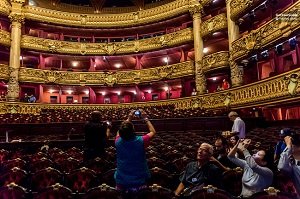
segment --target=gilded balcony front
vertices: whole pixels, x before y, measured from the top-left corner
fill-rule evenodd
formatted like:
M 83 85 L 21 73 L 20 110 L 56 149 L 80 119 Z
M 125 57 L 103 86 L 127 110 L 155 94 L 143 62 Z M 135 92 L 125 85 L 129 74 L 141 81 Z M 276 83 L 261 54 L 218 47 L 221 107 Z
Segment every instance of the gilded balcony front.
M 19 82 L 42 83 L 52 83 L 64 85 L 107 85 L 112 86 L 115 84 L 122 85 L 129 84 L 137 84 L 141 83 L 158 81 L 162 80 L 179 78 L 187 76 L 194 76 L 194 63 L 191 61 L 176 64 L 163 66 L 148 69 L 114 72 L 116 73 L 110 72 L 105 73 L 103 72 L 75 72 L 59 71 L 45 70 L 25 68 L 20 69 Z
M 0 0 L 0 14 L 2 14 L 7 16 L 9 15 L 11 10 L 11 6 L 9 2 L 6 0 Z
M 102 28 L 121 27 L 136 26 L 160 21 L 174 17 L 184 13 L 188 13 L 190 0 L 177 0 L 172 2 L 156 7 L 135 12 L 112 14 L 88 14 L 72 13 L 53 10 L 48 9 L 39 7 L 29 6 L 25 6 L 23 10 L 25 15 L 26 19 L 56 24 L 70 26 L 78 26 L 85 27 Z
M 0 64 L 0 79 L 3 80 L 8 80 L 9 78 L 9 69 L 8 65 L 2 64 Z
M 229 68 L 229 52 L 227 51 L 223 51 L 215 53 L 208 55 L 207 55 L 203 57 L 202 66 L 204 72 L 207 72 L 223 68 Z
M 11 39 L 10 34 L 11 33 L 0 29 L 0 45 L 9 46 L 10 46 Z
M 161 48 L 168 47 L 177 46 L 193 41 L 193 33 L 191 28 L 187 28 L 182 30 L 168 34 L 156 37 L 144 39 L 133 41 L 120 42 L 102 43 L 89 43 L 71 42 L 47 39 L 29 36 L 26 35 L 22 36 L 21 47 L 27 49 L 40 51 L 66 54 L 89 55 L 107 55 L 122 54 L 142 52 L 161 49 Z
M 287 38 L 294 32 L 299 29 L 300 25 L 300 2 L 298 1 L 286 10 L 280 15 L 261 27 L 257 29 L 252 31 L 248 34 L 237 40 L 233 42 L 232 47 L 232 54 L 233 60 L 241 59 L 247 56 L 251 52 L 255 50 L 261 49 L 267 46 L 269 46 L 275 43 L 281 39 Z
M 169 105 L 173 105 L 178 109 L 190 109 L 194 108 L 215 109 L 230 107 L 234 109 L 252 106 L 259 106 L 267 104 L 269 105 L 274 104 L 278 104 L 284 102 L 295 102 L 299 100 L 300 85 L 299 83 L 300 69 L 295 69 L 295 70 L 270 78 L 240 87 L 218 92 L 192 97 L 158 101 L 117 104 L 89 105 L 77 104 L 73 105 L 63 104 L 41 104 L 37 103 L 33 104 L 25 103 L 12 103 L 0 102 L 0 113 L 20 113 L 39 114 L 41 110 L 46 108 L 56 110 L 56 109 L 65 110 L 79 110 L 86 109 L 90 110 L 101 109 L 134 108 L 138 107 L 141 108 L 153 106 Z
M 224 13 L 217 15 L 205 21 L 201 24 L 201 35 L 204 37 L 215 32 L 221 31 L 227 29 L 227 21 L 226 14 Z

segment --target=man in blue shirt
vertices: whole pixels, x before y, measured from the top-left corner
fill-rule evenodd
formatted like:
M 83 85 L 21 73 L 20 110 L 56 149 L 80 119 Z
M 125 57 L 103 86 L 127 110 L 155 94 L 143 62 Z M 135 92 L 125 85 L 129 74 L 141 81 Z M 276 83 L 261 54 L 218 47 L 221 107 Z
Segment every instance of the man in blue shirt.
M 274 157 L 274 161 L 277 161 L 279 159 L 280 155 L 284 150 L 286 147 L 286 145 L 284 139 L 287 136 L 291 136 L 291 130 L 287 128 L 281 130 L 279 136 L 280 136 L 280 140 L 277 143 L 275 147 Z

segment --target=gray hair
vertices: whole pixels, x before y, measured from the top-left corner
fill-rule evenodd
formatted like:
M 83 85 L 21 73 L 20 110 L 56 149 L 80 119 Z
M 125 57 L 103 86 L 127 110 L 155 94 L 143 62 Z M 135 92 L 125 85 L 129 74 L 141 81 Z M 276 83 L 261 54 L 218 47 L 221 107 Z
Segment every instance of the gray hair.
M 237 118 L 239 116 L 237 112 L 233 111 L 231 111 L 228 115 L 228 117 L 236 116 Z

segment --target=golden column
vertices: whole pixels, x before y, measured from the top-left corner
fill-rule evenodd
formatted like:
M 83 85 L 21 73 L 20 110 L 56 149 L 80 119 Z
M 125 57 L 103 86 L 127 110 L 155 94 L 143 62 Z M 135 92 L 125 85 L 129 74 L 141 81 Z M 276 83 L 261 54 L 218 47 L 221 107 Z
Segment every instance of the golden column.
M 231 57 L 232 47 L 232 43 L 239 38 L 239 26 L 230 18 L 231 14 L 230 8 L 230 4 L 232 0 L 226 0 L 227 17 L 228 29 L 228 34 L 229 46 L 230 56 L 229 61 L 230 65 L 231 77 L 231 82 L 233 87 L 237 86 L 241 86 L 243 83 L 243 67 L 238 65 Z
M 7 101 L 12 101 L 10 102 L 19 101 L 19 89 L 20 91 L 18 79 L 19 80 L 20 58 L 21 35 L 21 28 L 25 18 L 23 14 L 22 13 L 22 7 L 25 2 L 25 0 L 11 0 L 12 9 L 9 18 L 11 22 L 11 41 L 10 54 L 9 71 L 10 75 L 8 84 Z
M 203 40 L 201 36 L 201 26 L 200 28 L 201 22 L 201 13 L 203 9 L 202 5 L 195 1 L 189 10 L 190 13 L 193 18 L 193 29 L 194 43 L 195 63 L 195 78 L 197 94 L 201 94 L 206 93 L 206 78 L 203 72 L 202 65 L 202 59 L 204 55 L 203 50 L 204 46 L 203 45 Z

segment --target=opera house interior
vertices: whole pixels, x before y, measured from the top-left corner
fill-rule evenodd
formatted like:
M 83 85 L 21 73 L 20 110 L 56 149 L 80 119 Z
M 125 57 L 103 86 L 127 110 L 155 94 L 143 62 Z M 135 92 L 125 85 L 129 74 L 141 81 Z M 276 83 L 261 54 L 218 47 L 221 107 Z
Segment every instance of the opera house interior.
M 246 124 L 246 137 L 252 140 L 248 150 L 252 153 L 261 149 L 274 151 L 281 129 L 289 129 L 296 134 L 300 134 L 300 83 L 300 42 L 300 2 L 296 0 L 0 0 L 0 199 L 39 198 L 124 198 L 117 189 L 115 179 L 117 153 L 115 139 L 119 126 L 131 110 L 143 110 L 147 116 L 144 122 L 137 116 L 133 121 L 137 135 L 147 131 L 147 121 L 151 121 L 157 133 L 145 151 L 151 177 L 147 185 L 147 191 L 128 198 L 174 198 L 174 192 L 179 183 L 180 176 L 188 163 L 196 159 L 197 149 L 205 142 L 214 146 L 216 137 L 220 135 L 227 139 L 231 136 L 233 123 L 227 116 L 231 112 L 237 113 Z M 101 112 L 101 121 L 111 121 L 111 132 L 105 150 L 106 156 L 84 161 L 84 126 L 93 111 Z M 239 198 L 242 189 L 243 168 L 237 167 L 223 172 L 223 187 L 207 186 L 199 188 L 186 198 Z M 300 198 L 296 184 L 275 168 L 273 184 L 260 192 L 253 194 L 252 198 Z M 278 158 L 273 164 L 278 165 Z

